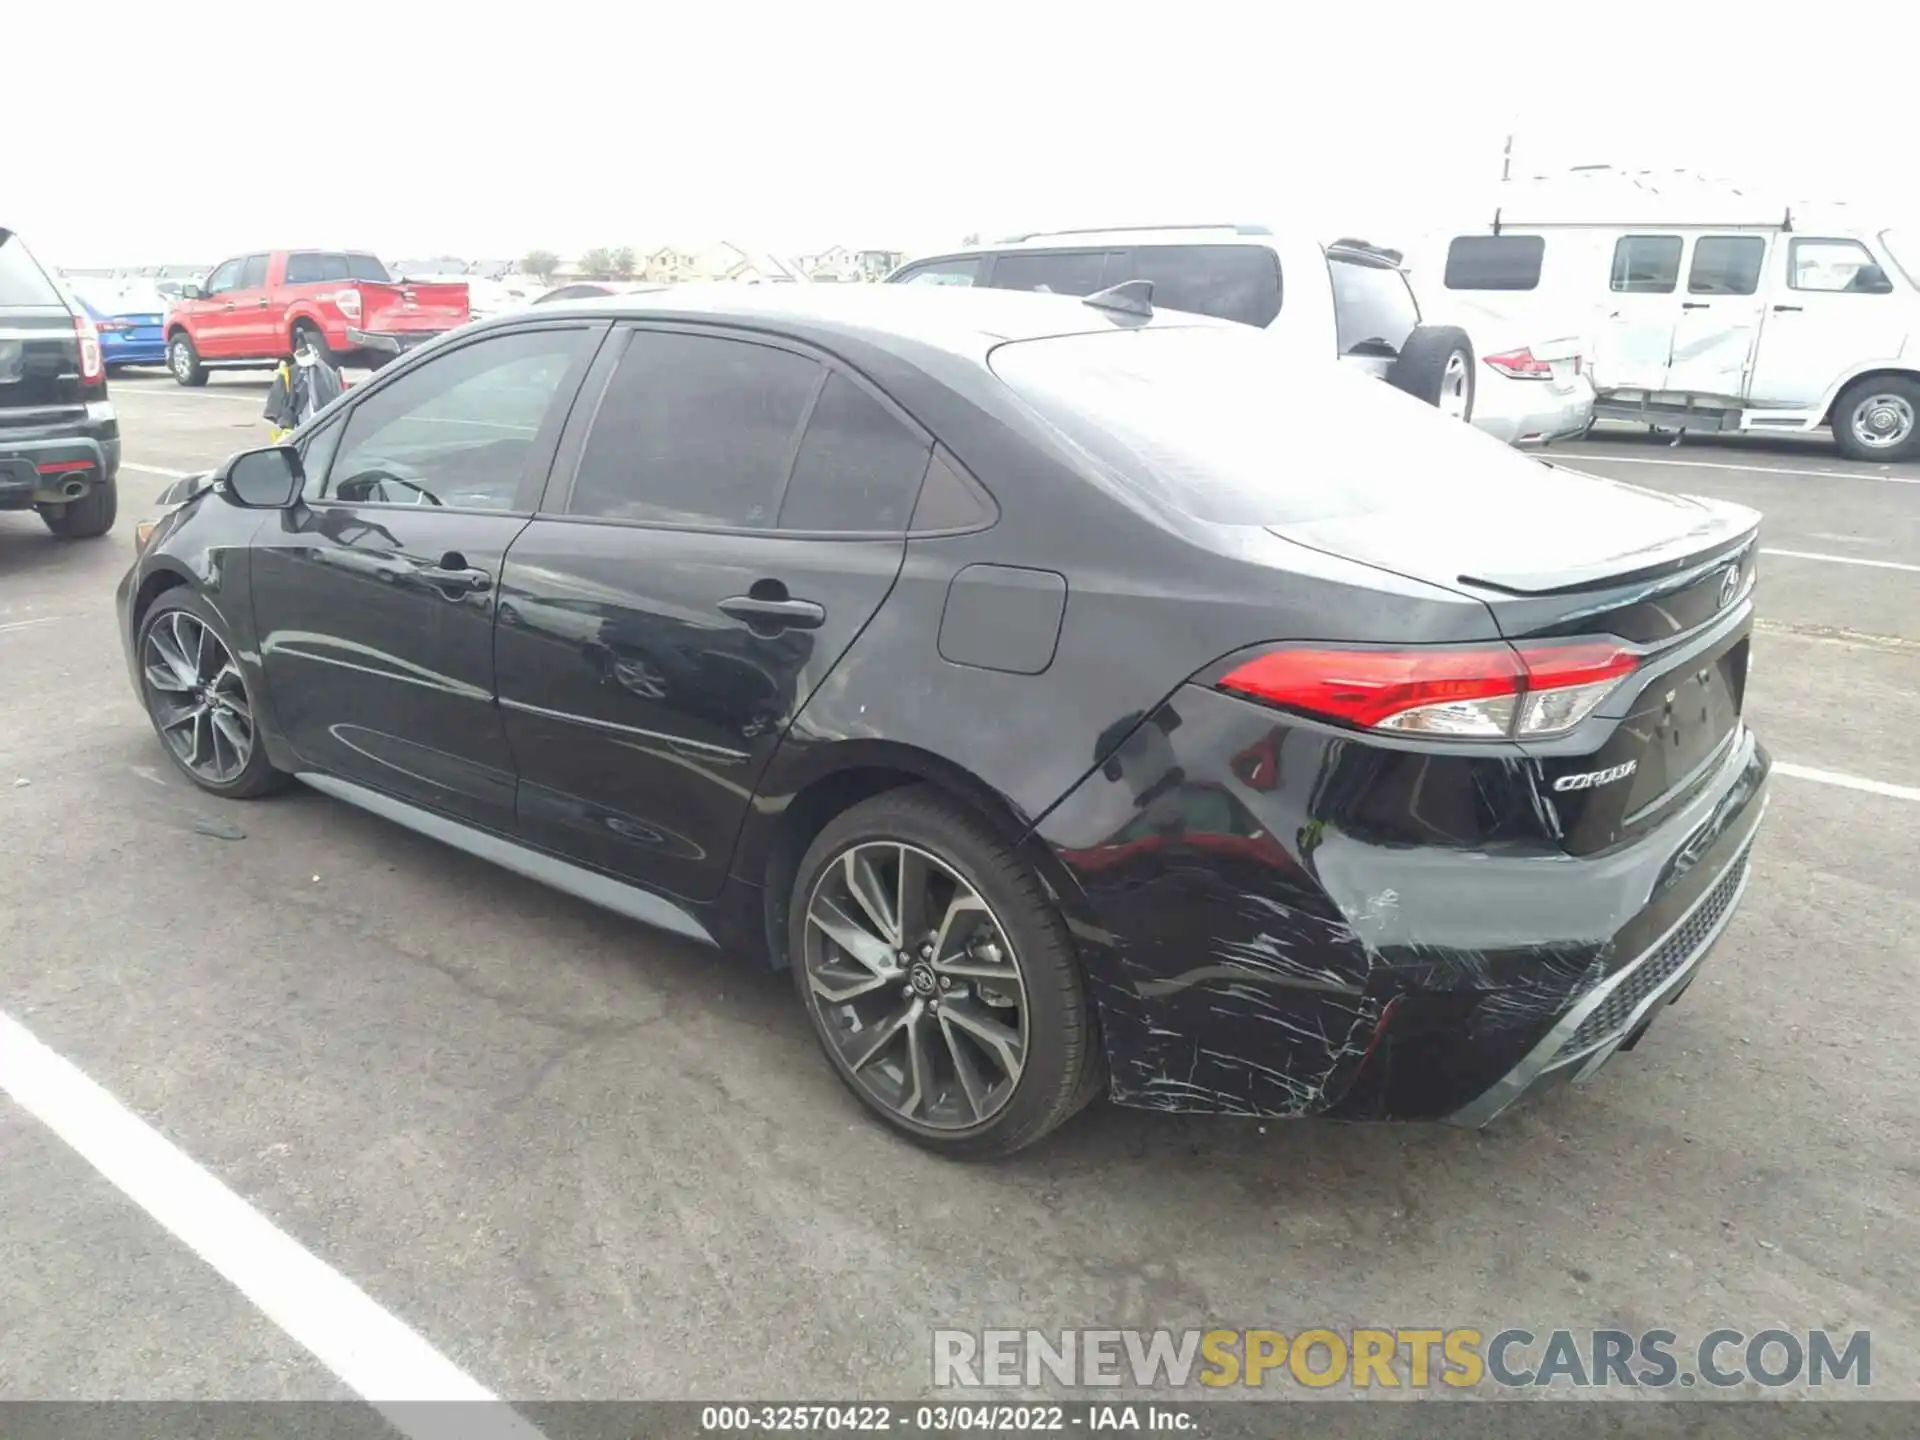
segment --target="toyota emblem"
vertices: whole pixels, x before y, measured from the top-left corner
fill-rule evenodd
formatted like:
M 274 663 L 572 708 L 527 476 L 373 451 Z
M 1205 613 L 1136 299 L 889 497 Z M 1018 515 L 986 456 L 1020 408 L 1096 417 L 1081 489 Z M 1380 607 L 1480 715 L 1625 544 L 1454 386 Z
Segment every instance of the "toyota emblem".
M 1740 567 L 1737 563 L 1728 567 L 1723 575 L 1719 595 L 1719 605 L 1723 608 L 1733 603 L 1738 593 L 1740 580 Z

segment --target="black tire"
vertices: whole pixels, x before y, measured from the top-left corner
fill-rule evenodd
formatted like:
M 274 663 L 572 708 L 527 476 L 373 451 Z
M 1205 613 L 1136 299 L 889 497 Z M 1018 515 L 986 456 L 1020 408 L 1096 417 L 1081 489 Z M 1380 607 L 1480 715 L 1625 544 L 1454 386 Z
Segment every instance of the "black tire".
M 1920 382 L 1901 376 L 1867 377 L 1850 385 L 1834 403 L 1830 423 L 1838 448 L 1849 459 L 1879 463 L 1901 463 L 1920 456 L 1920 403 Z M 1873 443 L 1874 426 L 1870 417 L 1881 416 L 1904 426 L 1904 435 L 1887 443 Z M 1877 405 L 1873 402 L 1884 399 L 1894 403 Z
M 117 517 L 117 481 L 109 479 L 96 485 L 81 497 L 61 504 L 49 504 L 36 507 L 44 523 L 55 537 L 65 540 L 96 538 L 111 530 Z
M 1092 1009 L 1071 936 L 1036 877 L 989 827 L 938 789 L 916 786 L 882 793 L 843 812 L 822 830 L 802 859 L 789 901 L 788 948 L 796 989 L 831 1065 L 844 1085 L 895 1132 L 932 1151 L 953 1158 L 988 1158 L 1008 1155 L 1040 1140 L 1086 1105 L 1101 1089 L 1105 1076 Z M 855 844 L 892 840 L 916 846 L 963 876 L 985 902 L 1019 959 L 1027 1000 L 1028 1047 L 1022 1072 L 1004 1106 L 983 1122 L 969 1129 L 938 1129 L 907 1118 L 881 1104 L 856 1081 L 825 1028 L 809 986 L 805 946 L 808 904 L 823 873 Z
M 1464 330 L 1450 326 L 1421 326 L 1411 333 L 1389 371 L 1387 382 L 1424 402 L 1439 408 L 1450 395 L 1464 404 L 1458 418 L 1471 422 L 1477 381 L 1473 344 Z
M 322 332 L 310 322 L 303 320 L 295 323 L 290 334 L 291 349 L 296 353 L 305 345 L 313 350 L 320 359 L 337 367 L 337 362 Z
M 207 383 L 208 375 L 191 337 L 183 331 L 177 331 L 168 341 L 168 367 L 178 385 L 199 388 Z
M 241 690 L 255 719 L 254 740 L 247 764 L 232 779 L 219 784 L 189 769 L 162 732 L 160 718 L 155 714 L 156 692 L 145 672 L 146 642 L 153 629 L 175 611 L 184 611 L 210 629 L 231 655 L 235 646 L 214 608 L 193 591 L 181 585 L 161 593 L 141 618 L 135 640 L 136 665 L 140 676 L 141 699 L 165 754 L 191 783 L 209 793 L 232 799 L 253 799 L 287 788 L 292 777 L 271 765 L 258 724 L 259 707 L 243 671 L 239 671 Z

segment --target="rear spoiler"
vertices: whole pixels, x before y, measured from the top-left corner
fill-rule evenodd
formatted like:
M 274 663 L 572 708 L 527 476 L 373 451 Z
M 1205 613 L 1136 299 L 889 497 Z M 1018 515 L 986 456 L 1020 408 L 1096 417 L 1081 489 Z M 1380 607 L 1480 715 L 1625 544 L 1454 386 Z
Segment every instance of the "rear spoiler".
M 1458 577 L 1459 583 L 1518 597 L 1538 597 L 1573 593 L 1603 584 L 1610 586 L 1669 580 L 1679 576 L 1702 574 L 1747 551 L 1756 542 L 1761 515 L 1742 505 L 1691 497 L 1712 507 L 1703 523 L 1687 533 L 1647 550 L 1619 555 L 1579 568 L 1542 573 L 1516 570 Z M 1583 474 L 1558 462 L 1540 461 L 1552 468 Z

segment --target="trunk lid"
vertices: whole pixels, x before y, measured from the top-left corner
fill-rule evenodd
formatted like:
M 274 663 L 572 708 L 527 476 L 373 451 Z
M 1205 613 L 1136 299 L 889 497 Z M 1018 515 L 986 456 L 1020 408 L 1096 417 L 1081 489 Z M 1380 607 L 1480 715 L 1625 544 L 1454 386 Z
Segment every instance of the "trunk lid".
M 1471 595 L 1485 603 L 1501 633 L 1514 642 L 1611 635 L 1641 653 L 1641 664 L 1578 730 L 1560 740 L 1525 744 L 1541 763 L 1544 789 L 1566 848 L 1586 854 L 1622 843 L 1653 826 L 1715 773 L 1741 733 L 1752 621 L 1751 599 L 1760 515 L 1742 506 L 1658 492 L 1535 462 L 1492 444 L 1475 448 L 1474 473 L 1436 472 L 1431 489 L 1396 506 L 1268 527 L 1292 541 Z
M 356 284 L 362 300 L 362 317 L 357 327 L 375 333 L 439 333 L 465 324 L 470 317 L 468 287 L 464 282 L 400 282 L 380 283 L 363 281 Z

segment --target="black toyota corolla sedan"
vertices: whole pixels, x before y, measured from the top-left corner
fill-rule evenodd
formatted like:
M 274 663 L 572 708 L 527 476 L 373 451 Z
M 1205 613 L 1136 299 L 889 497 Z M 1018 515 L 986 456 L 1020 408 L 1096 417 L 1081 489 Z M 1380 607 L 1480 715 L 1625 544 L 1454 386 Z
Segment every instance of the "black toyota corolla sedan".
M 168 756 L 207 792 L 252 798 L 293 780 L 642 921 L 787 967 L 833 1069 L 868 1108 L 904 1135 L 951 1154 L 1005 1153 L 1037 1140 L 1100 1092 L 1144 1109 L 1484 1123 L 1534 1087 L 1595 1071 L 1686 987 L 1737 906 L 1766 793 L 1769 759 L 1743 723 L 1758 516 L 1540 465 L 1364 376 L 1288 358 L 1261 332 L 1162 310 L 1139 284 L 1085 299 L 892 287 L 679 289 L 558 304 L 461 329 L 350 391 L 281 447 L 246 452 L 181 490 L 118 591 L 134 682 Z

